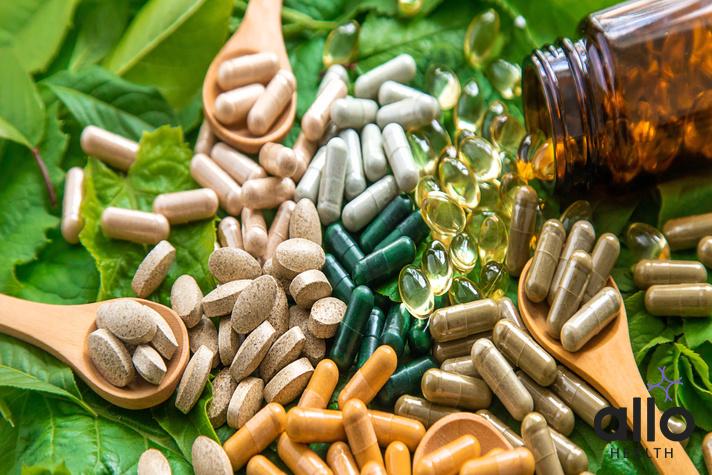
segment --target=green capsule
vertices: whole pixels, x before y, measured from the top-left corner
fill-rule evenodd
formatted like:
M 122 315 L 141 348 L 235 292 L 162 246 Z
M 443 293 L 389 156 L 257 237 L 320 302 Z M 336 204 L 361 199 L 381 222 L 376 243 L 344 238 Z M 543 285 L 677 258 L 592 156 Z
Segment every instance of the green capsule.
M 477 178 L 473 171 L 464 163 L 455 157 L 443 156 L 439 161 L 437 166 L 440 187 L 444 192 L 460 206 L 469 209 L 475 208 L 479 204 L 480 198 L 480 192 Z
M 462 276 L 459 276 L 454 278 L 448 292 L 448 295 L 451 305 L 455 305 L 479 300 L 483 298 L 482 292 L 478 288 L 476 284 L 466 277 Z
M 484 295 L 486 297 L 497 299 L 501 298 L 505 294 L 509 281 L 509 274 L 505 271 L 504 267 L 501 263 L 490 261 L 482 267 L 480 274 L 479 282 Z
M 455 109 L 454 118 L 455 127 L 459 131 L 466 130 L 476 132 L 480 131 L 480 125 L 487 108 L 484 96 L 479 85 L 475 79 L 471 79 L 463 88 Z
M 492 85 L 501 95 L 506 100 L 512 99 L 521 95 L 521 78 L 522 74 L 520 65 L 510 63 L 502 59 L 497 59 L 489 65 L 486 71 L 486 75 Z
M 458 159 L 473 171 L 478 180 L 485 181 L 492 180 L 498 178 L 501 172 L 502 164 L 498 150 L 486 139 L 479 136 L 474 136 L 463 139 L 458 148 Z
M 460 95 L 461 88 L 459 80 L 456 74 L 449 68 L 443 65 L 433 65 L 431 64 L 425 74 L 425 88 L 426 92 L 437 99 L 440 106 L 441 110 L 446 111 L 452 109 L 455 105 Z
M 513 116 L 509 114 L 502 114 L 495 117 L 491 123 L 489 132 L 493 144 L 500 150 L 505 152 L 510 156 L 516 156 L 517 151 L 522 140 L 526 134 L 526 130 L 521 122 Z
M 412 317 L 405 306 L 401 304 L 392 306 L 387 315 L 383 330 L 380 336 L 380 344 L 391 346 L 395 351 L 399 359 L 402 355 L 406 344 L 407 333 L 411 325 Z
M 468 272 L 474 268 L 477 262 L 479 250 L 476 240 L 466 233 L 458 233 L 452 240 L 450 244 L 449 253 L 450 261 L 455 268 L 462 272 Z
M 366 324 L 357 359 L 357 367 L 361 367 L 365 362 L 373 353 L 380 344 L 379 339 L 383 329 L 386 318 L 384 312 L 378 307 L 374 305 Z
M 448 257 L 448 251 L 444 244 L 435 239 L 428 247 L 423 254 L 421 263 L 421 267 L 429 282 L 433 292 L 437 296 L 446 293 L 450 286 L 453 275 L 453 270 Z
M 392 243 L 380 249 L 373 252 L 365 257 L 356 264 L 353 274 L 354 282 L 358 285 L 364 284 L 378 280 L 400 270 L 401 268 L 414 260 L 416 249 L 413 240 L 406 236 L 399 238 Z
M 379 243 L 401 222 L 407 217 L 412 208 L 412 202 L 406 195 L 398 195 L 384 208 L 364 230 L 361 234 L 359 240 L 361 248 L 364 252 L 371 252 L 375 247 Z
M 419 210 L 414 211 L 404 220 L 382 241 L 373 250 L 379 250 L 392 243 L 401 237 L 406 236 L 410 238 L 414 243 L 418 243 L 424 239 L 429 233 L 429 228 L 423 219 Z
M 359 247 L 357 243 L 344 227 L 339 223 L 334 223 L 328 226 L 324 234 L 324 240 L 326 249 L 331 252 L 351 275 L 354 275 L 356 264 L 365 258 L 364 253 Z
M 414 193 L 416 205 L 417 205 L 419 209 L 422 205 L 422 203 L 429 193 L 435 191 L 441 192 L 442 191 L 440 187 L 436 178 L 430 175 L 425 175 L 420 178 L 417 186 Z
M 325 41 L 324 45 L 322 61 L 327 68 L 334 64 L 341 64 L 345 65 L 353 62 L 355 56 L 358 51 L 358 41 L 360 26 L 357 21 L 353 20 L 349 22 L 338 26 L 330 32 Z
M 378 395 L 379 400 L 382 404 L 390 406 L 400 395 L 417 393 L 420 387 L 422 377 L 428 369 L 437 368 L 437 363 L 432 356 L 422 356 L 398 367 L 389 379 Z
M 322 270 L 332 287 L 332 296 L 348 303 L 355 286 L 350 276 L 340 264 L 336 258 L 332 255 L 327 253 L 325 256 L 325 263 Z
M 422 207 L 420 211 L 429 228 L 438 235 L 452 237 L 464 228 L 466 220 L 465 213 L 460 205 L 446 194 L 442 192 L 431 192 L 423 202 Z
M 432 338 L 429 331 L 429 319 L 415 318 L 412 322 L 408 334 L 408 345 L 414 355 L 420 355 L 429 353 L 432 347 Z
M 398 280 L 398 287 L 401 300 L 411 314 L 417 318 L 425 318 L 433 311 L 434 305 L 434 295 L 430 284 L 426 276 L 420 268 L 412 265 L 408 265 L 401 270 Z
M 348 369 L 354 361 L 362 339 L 368 319 L 373 308 L 374 300 L 371 290 L 365 286 L 358 286 L 354 290 L 349 301 L 346 311 L 338 329 L 333 345 L 331 349 L 329 358 L 335 362 L 341 371 Z
M 500 32 L 500 19 L 496 10 L 489 9 L 473 17 L 469 25 L 465 34 L 464 45 L 464 51 L 465 57 L 472 67 L 476 68 L 480 68 L 491 59 L 497 56 L 503 45 L 504 39 Z
M 567 207 L 561 215 L 559 219 L 565 229 L 566 233 L 570 232 L 572 227 L 575 222 L 582 220 L 593 222 L 593 209 L 590 202 L 586 200 L 577 200 Z

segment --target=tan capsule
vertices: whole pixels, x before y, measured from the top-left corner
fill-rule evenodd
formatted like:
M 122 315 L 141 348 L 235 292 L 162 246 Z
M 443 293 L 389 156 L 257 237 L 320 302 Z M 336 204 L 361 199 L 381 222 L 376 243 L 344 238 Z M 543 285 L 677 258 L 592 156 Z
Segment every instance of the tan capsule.
M 345 402 L 343 409 L 343 423 L 349 445 L 358 464 L 361 469 L 369 462 L 375 462 L 384 467 L 383 459 L 381 454 L 373 424 L 364 403 L 356 398 Z
M 328 359 L 323 359 L 317 365 L 306 388 L 302 394 L 298 403 L 298 407 L 311 408 L 326 408 L 330 400 L 339 378 L 339 373 L 338 368 L 332 360 Z
M 708 472 L 712 473 L 712 432 L 708 432 L 705 436 L 702 443 L 702 451 L 706 468 L 707 468 Z
M 672 250 L 678 250 L 692 248 L 696 246 L 701 238 L 712 234 L 712 213 L 707 213 L 668 220 L 663 226 L 662 230 Z
M 523 447 L 524 443 L 520 436 L 512 429 L 488 410 L 483 409 L 477 411 L 476 414 L 484 418 L 501 433 L 513 448 Z
M 220 142 L 213 146 L 210 155 L 213 161 L 219 165 L 226 173 L 240 185 L 251 179 L 266 177 L 266 171 L 256 162 L 251 158 L 245 155 L 224 143 Z
M 349 447 L 345 442 L 339 441 L 331 445 L 327 453 L 327 463 L 334 473 L 336 475 L 359 475 L 358 467 Z
M 268 239 L 265 252 L 263 258 L 266 260 L 272 257 L 278 245 L 289 238 L 289 224 L 292 213 L 296 205 L 293 201 L 289 200 L 283 202 L 279 207 L 274 217 L 268 233 Z
M 484 299 L 442 308 L 437 310 L 431 315 L 430 330 L 433 339 L 438 342 L 449 342 L 492 329 L 501 316 L 498 305 L 491 299 Z
M 654 285 L 648 288 L 645 294 L 645 308 L 651 314 L 657 316 L 705 317 L 712 317 L 712 285 L 705 283 L 695 283 L 691 284 Z
M 233 470 L 238 471 L 254 455 L 258 454 L 276 439 L 284 430 L 286 426 L 286 414 L 283 407 L 276 403 L 269 403 L 249 420 L 222 445 L 230 460 Z
M 208 121 L 203 119 L 196 141 L 194 149 L 194 154 L 200 154 L 209 155 L 211 150 L 215 143 L 216 138 Z
M 121 208 L 109 207 L 104 209 L 101 216 L 101 225 L 104 235 L 110 238 L 130 241 L 143 244 L 155 244 L 168 238 L 170 230 L 170 226 L 168 220 L 163 216 L 159 214 Z
M 287 70 L 280 70 L 272 79 L 267 86 L 265 90 L 250 110 L 247 117 L 247 125 L 250 133 L 257 136 L 261 136 L 268 132 L 270 128 L 288 105 L 292 98 L 296 85 L 296 81 L 293 74 Z
M 528 186 L 523 186 L 518 189 L 515 196 L 510 224 L 509 237 L 506 254 L 505 265 L 507 270 L 511 275 L 518 276 L 529 258 L 529 251 L 531 238 L 534 231 L 538 204 L 536 191 L 532 188 Z
M 331 475 L 333 473 L 322 459 L 306 445 L 292 441 L 286 433 L 280 436 L 277 446 L 277 451 L 280 458 L 291 471 L 296 475 Z
M 279 68 L 279 61 L 276 54 L 270 52 L 264 53 L 248 54 L 229 59 L 223 62 L 218 68 L 217 81 L 221 89 L 227 90 L 253 83 L 267 83 L 277 72 Z
M 419 421 L 413 418 L 397 415 L 387 412 L 373 410 L 369 410 L 369 414 L 375 430 L 379 445 L 382 447 L 386 447 L 394 441 L 402 441 L 411 451 L 415 451 L 426 432 L 423 424 Z
M 242 191 L 240 187 L 220 166 L 205 155 L 198 154 L 193 157 L 191 164 L 191 174 L 195 181 L 203 187 L 212 189 L 217 195 L 221 206 L 229 215 L 239 215 L 242 209 Z
M 586 302 L 595 295 L 606 285 L 611 272 L 617 261 L 620 251 L 620 244 L 618 239 L 613 233 L 603 233 L 599 238 L 591 254 L 592 262 L 592 271 L 584 294 L 583 301 Z
M 469 355 L 474 342 L 482 338 L 491 338 L 492 334 L 491 330 L 486 332 L 480 333 L 457 340 L 446 342 L 436 342 L 433 346 L 433 355 L 440 364 L 446 359 Z
M 294 173 L 292 177 L 295 182 L 298 183 L 304 174 L 316 152 L 318 144 L 314 141 L 310 141 L 304 134 L 303 132 L 300 132 L 292 148 L 297 159 L 297 165 Z
M 548 353 L 524 330 L 518 327 L 509 320 L 500 320 L 495 327 L 493 333 L 493 342 L 502 353 L 516 366 L 520 368 L 529 375 L 538 383 L 544 386 L 550 385 L 557 376 L 556 360 Z
M 246 475 L 287 475 L 268 459 L 264 456 L 260 455 L 256 455 L 251 458 L 248 463 L 246 469 Z
M 346 402 L 352 399 L 358 399 L 367 404 L 372 400 L 386 383 L 396 369 L 398 360 L 396 352 L 389 345 L 381 345 L 374 352 L 358 370 L 347 383 L 342 390 L 339 396 L 338 401 L 339 407 L 343 409 Z
M 557 377 L 554 382 L 549 388 L 582 419 L 593 428 L 595 415 L 601 410 L 609 406 L 606 400 L 602 397 L 593 389 L 577 376 L 563 366 L 559 365 Z M 610 416 L 605 416 L 602 421 L 602 427 L 607 427 L 610 422 Z
M 550 426 L 555 429 L 566 435 L 570 434 L 574 427 L 575 418 L 572 410 L 551 391 L 541 386 L 534 381 L 522 371 L 517 371 L 517 376 L 522 383 L 529 392 L 534 402 L 534 410 L 542 415 Z
M 699 242 L 697 248 L 697 256 L 700 261 L 707 267 L 712 267 L 712 236 L 704 236 Z
M 347 90 L 346 84 L 342 81 L 334 80 L 327 83 L 304 115 L 301 122 L 302 131 L 307 139 L 316 142 L 320 140 L 323 136 L 330 118 L 330 109 L 333 102 L 338 99 L 346 96 Z
M 480 377 L 469 354 L 465 356 L 447 359 L 441 363 L 440 369 L 447 372 L 478 378 Z
M 442 418 L 450 414 L 460 412 L 455 408 L 434 404 L 424 399 L 409 395 L 403 395 L 397 400 L 393 411 L 399 416 L 410 418 L 420 421 L 425 427 L 429 427 Z
M 652 285 L 667 284 L 698 283 L 703 283 L 707 281 L 707 272 L 705 268 L 701 263 L 696 261 L 676 260 L 641 260 L 635 266 L 633 272 L 634 284 L 641 289 L 646 289 Z
M 394 441 L 387 446 L 384 458 L 387 475 L 411 475 L 411 459 L 408 447 L 402 441 Z
M 298 161 L 295 152 L 291 149 L 279 143 L 268 142 L 261 147 L 259 154 L 259 162 L 266 172 L 277 177 L 292 177 L 296 170 Z
M 564 471 L 568 475 L 579 475 L 588 469 L 588 458 L 584 450 L 562 434 L 550 427 L 549 430 L 557 452 L 557 455 Z
M 599 333 L 619 315 L 622 302 L 620 295 L 616 290 L 610 287 L 604 287 L 590 300 L 583 305 L 563 326 L 561 332 L 561 344 L 568 351 L 574 352 L 580 350 L 588 341 Z
M 567 238 L 558 262 L 556 270 L 552 279 L 547 298 L 550 304 L 552 303 L 567 264 L 574 252 L 578 250 L 590 252 L 594 244 L 595 236 L 595 231 L 591 223 L 584 220 L 574 223 Z
M 94 126 L 88 126 L 83 129 L 80 139 L 80 144 L 82 149 L 86 154 L 97 158 L 109 165 L 124 171 L 128 170 L 135 160 L 138 149 L 138 143 L 98 127 Z
M 243 186 L 242 193 L 244 202 L 254 209 L 269 209 L 277 207 L 286 200 L 290 200 L 294 197 L 295 185 L 291 178 L 266 177 L 248 180 Z
M 215 116 L 222 124 L 230 126 L 244 121 L 248 113 L 260 96 L 264 93 L 265 87 L 261 84 L 251 84 L 231 90 L 222 93 L 218 95 L 215 101 Z
M 153 211 L 166 217 L 170 224 L 181 224 L 213 217 L 216 213 L 218 208 L 218 198 L 215 192 L 208 188 L 161 194 L 154 199 L 153 206 Z
M 248 208 L 244 208 L 241 215 L 244 250 L 251 254 L 254 258 L 260 258 L 265 252 L 268 239 L 268 234 L 265 220 L 261 211 Z
M 453 475 L 457 474 L 464 463 L 469 460 L 480 456 L 480 444 L 477 438 L 470 434 L 465 434 L 423 456 L 414 467 L 414 475 Z
M 229 247 L 243 249 L 243 241 L 240 223 L 234 217 L 228 216 L 221 220 L 218 226 L 218 238 L 222 247 Z
M 421 390 L 423 395 L 428 401 L 449 406 L 455 406 L 474 410 L 489 407 L 492 397 L 492 393 L 487 385 L 482 379 L 446 372 L 439 369 L 428 369 L 421 379 Z
M 332 442 L 346 439 L 343 416 L 340 411 L 323 409 L 294 407 L 287 414 L 286 434 L 295 442 L 304 443 L 317 443 Z
M 61 231 L 65 240 L 71 244 L 76 244 L 79 240 L 79 234 L 84 225 L 84 219 L 81 213 L 81 206 L 83 199 L 83 187 L 84 173 L 82 168 L 78 167 L 73 167 L 66 173 L 62 211 Z
M 504 451 L 491 451 L 483 457 L 466 462 L 460 470 L 460 475 L 533 475 L 535 468 L 535 462 L 532 453 L 524 447 L 520 447 L 512 450 Z
M 568 261 L 547 316 L 546 325 L 547 334 L 556 339 L 560 339 L 561 329 L 563 326 L 579 308 L 591 273 L 592 265 L 591 257 L 585 251 L 575 251 Z
M 559 260 L 566 236 L 566 232 L 562 223 L 556 219 L 550 219 L 543 224 L 540 235 L 531 265 L 529 269 L 525 285 L 525 291 L 527 298 L 533 302 L 541 302 L 545 300 L 548 294 Z
M 500 310 L 501 319 L 505 319 L 510 321 L 520 328 L 525 330 L 525 327 L 517 308 L 509 297 L 502 297 L 496 302 Z
M 564 475 L 563 469 L 557 455 L 556 449 L 547 425 L 545 418 L 539 413 L 534 412 L 527 415 L 522 422 L 521 428 L 522 436 L 526 446 L 532 453 L 534 457 L 536 469 L 538 473 L 550 475 Z

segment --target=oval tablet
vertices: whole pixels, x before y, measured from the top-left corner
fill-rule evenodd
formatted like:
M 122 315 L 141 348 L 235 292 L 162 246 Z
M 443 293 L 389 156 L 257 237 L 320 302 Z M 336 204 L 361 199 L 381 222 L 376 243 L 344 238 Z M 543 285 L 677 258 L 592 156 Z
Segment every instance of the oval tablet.
M 171 266 L 175 260 L 176 250 L 169 242 L 164 240 L 158 243 L 146 256 L 139 266 L 135 273 L 131 283 L 132 289 L 138 297 L 145 298 L 152 294 L 161 284 L 167 275 Z
M 132 362 L 131 356 L 123 343 L 106 329 L 99 329 L 89 334 L 87 344 L 89 357 L 100 374 L 111 384 L 118 387 L 123 387 L 129 384 L 135 377 L 135 371 Z
M 150 314 L 156 311 L 133 300 L 125 299 L 114 300 L 103 303 L 97 308 L 96 317 L 96 324 L 98 329 L 106 329 L 112 334 L 128 344 L 138 344 L 150 342 L 156 332 L 156 325 Z

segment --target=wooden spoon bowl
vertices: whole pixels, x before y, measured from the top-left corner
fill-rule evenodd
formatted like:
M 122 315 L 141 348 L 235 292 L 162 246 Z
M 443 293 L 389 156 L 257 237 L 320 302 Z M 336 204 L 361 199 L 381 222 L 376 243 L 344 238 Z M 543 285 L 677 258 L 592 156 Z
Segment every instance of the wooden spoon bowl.
M 202 96 L 203 100 L 204 115 L 215 135 L 229 145 L 246 153 L 256 153 L 262 145 L 268 142 L 280 142 L 290 130 L 295 118 L 297 98 L 295 90 L 291 101 L 266 134 L 262 136 L 256 136 L 250 133 L 244 122 L 228 127 L 220 123 L 215 116 L 215 100 L 220 93 L 224 92 L 217 83 L 217 73 L 220 66 L 225 60 L 244 55 L 270 51 L 278 56 L 281 69 L 292 70 L 284 43 L 281 26 L 281 12 L 282 0 L 251 0 L 243 19 L 238 29 L 223 47 L 211 63 L 204 80 Z
M 167 372 L 159 386 L 153 385 L 138 377 L 128 386 L 121 388 L 112 385 L 98 372 L 88 356 L 87 338 L 90 333 L 96 329 L 96 311 L 103 302 L 80 305 L 52 305 L 27 301 L 0 294 L 0 332 L 14 337 L 43 349 L 71 367 L 96 393 L 114 405 L 128 409 L 143 409 L 155 406 L 167 400 L 173 393 L 181 377 L 189 359 L 189 348 L 187 331 L 182 321 L 173 310 L 155 302 L 136 298 L 132 299 L 157 311 L 166 321 L 173 331 L 178 344 L 178 348 L 170 361 L 166 362 Z

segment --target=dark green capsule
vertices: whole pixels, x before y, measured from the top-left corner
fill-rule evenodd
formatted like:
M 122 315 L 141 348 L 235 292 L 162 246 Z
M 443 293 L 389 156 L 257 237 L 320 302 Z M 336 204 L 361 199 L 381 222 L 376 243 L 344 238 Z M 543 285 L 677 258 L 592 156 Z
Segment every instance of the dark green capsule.
M 377 292 L 374 292 L 374 306 L 376 306 L 386 310 L 390 307 L 391 303 L 391 299 Z
M 399 271 L 404 266 L 412 262 L 415 257 L 416 249 L 413 241 L 410 237 L 403 236 L 387 246 L 370 254 L 358 263 L 352 275 L 355 283 L 359 285 L 375 281 Z
M 350 275 L 353 275 L 356 264 L 364 258 L 364 254 L 354 239 L 340 223 L 334 223 L 327 227 L 324 236 L 325 248 L 336 257 Z
M 348 303 L 355 286 L 351 278 L 334 256 L 330 254 L 325 254 L 325 263 L 322 270 L 332 287 L 332 296 Z
M 388 345 L 394 349 L 399 358 L 403 355 L 404 348 L 407 340 L 407 335 L 411 325 L 412 317 L 403 304 L 397 304 L 392 307 L 388 313 L 386 319 L 380 338 L 381 344 Z
M 372 354 L 379 345 L 379 339 L 383 329 L 386 318 L 385 313 L 377 306 L 372 309 L 365 328 L 357 359 L 357 367 L 361 367 Z
M 348 303 L 345 314 L 340 324 L 329 356 L 336 364 L 341 371 L 348 369 L 354 361 L 362 339 L 369 316 L 373 308 L 374 299 L 371 290 L 365 286 L 358 286 L 354 290 Z
M 364 252 L 370 252 L 399 224 L 407 217 L 412 208 L 412 202 L 406 195 L 399 195 L 394 198 L 373 220 L 364 230 L 361 235 L 359 241 Z
M 432 345 L 432 338 L 429 331 L 429 319 L 414 319 L 408 332 L 408 343 L 412 353 L 415 355 L 422 355 L 430 352 Z
M 404 220 L 373 249 L 378 250 L 383 248 L 403 236 L 407 236 L 413 240 L 413 242 L 418 243 L 429 234 L 429 229 L 422 217 L 419 210 L 413 212 Z
M 436 360 L 431 356 L 422 356 L 398 367 L 378 395 L 380 402 L 386 405 L 390 405 L 394 403 L 397 398 L 404 394 L 415 394 L 419 392 L 421 383 L 422 376 L 427 370 L 438 367 Z

